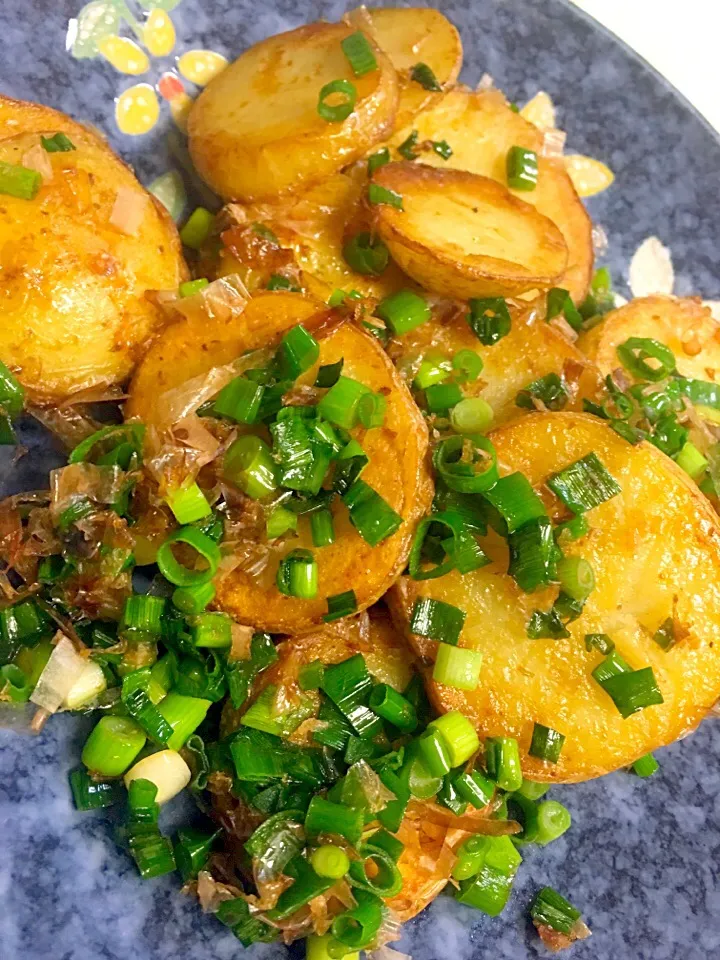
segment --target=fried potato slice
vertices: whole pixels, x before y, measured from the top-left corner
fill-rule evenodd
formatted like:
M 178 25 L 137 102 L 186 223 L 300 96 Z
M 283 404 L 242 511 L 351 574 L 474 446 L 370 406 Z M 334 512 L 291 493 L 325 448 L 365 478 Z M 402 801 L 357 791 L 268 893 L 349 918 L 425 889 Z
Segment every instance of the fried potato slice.
M 520 197 L 554 222 L 563 234 L 569 253 L 565 272 L 555 285 L 567 288 L 576 303 L 581 302 L 587 294 L 593 267 L 593 251 L 590 218 L 565 169 L 562 158 L 542 157 L 543 135 L 536 127 L 511 109 L 500 90 L 488 90 L 475 93 L 459 88 L 450 92 L 435 106 L 417 116 L 411 126 L 418 131 L 418 143 L 446 140 L 454 152 L 447 161 L 430 149 L 422 153 L 421 162 L 442 168 L 455 168 L 490 177 L 506 185 L 506 155 L 511 147 L 517 145 L 538 152 L 539 182 L 534 190 L 517 192 Z M 408 127 L 391 138 L 391 145 L 397 147 L 411 131 Z
M 494 346 L 483 346 L 467 323 L 467 308 L 440 313 L 436 308 L 432 320 L 390 342 L 389 353 L 401 373 L 409 382 L 415 376 L 424 356 L 438 356 L 450 359 L 461 350 L 472 350 L 482 358 L 483 368 L 478 379 L 464 384 L 463 391 L 466 396 L 481 396 L 494 410 L 493 428 L 528 412 L 516 404 L 517 393 L 536 380 L 554 372 L 559 376 L 568 395 L 564 409 L 581 410 L 583 398 L 596 398 L 602 387 L 602 379 L 596 369 L 575 346 L 544 320 L 544 303 L 531 305 L 509 302 L 512 319 L 511 332 Z
M 215 191 L 226 199 L 266 200 L 321 181 L 360 157 L 392 129 L 398 98 L 398 77 L 388 57 L 373 45 L 378 68 L 357 78 L 340 45 L 354 30 L 346 24 L 315 23 L 265 39 L 251 47 L 207 86 L 195 103 L 188 118 L 189 150 L 199 173 Z M 327 84 L 341 79 L 353 84 L 357 95 L 354 110 L 343 122 L 329 122 L 318 114 L 319 91 Z
M 148 193 L 102 139 L 62 114 L 40 105 L 0 98 L 0 161 L 30 166 L 43 174 L 42 184 L 32 201 L 4 195 L 0 207 L 0 298 L 3 304 L 3 328 L 0 337 L 0 358 L 15 371 L 35 402 L 54 402 L 85 388 L 124 381 L 134 365 L 140 345 L 162 321 L 162 314 L 144 295 L 148 289 L 176 288 L 187 274 L 176 229 L 165 209 Z M 52 137 L 57 131 L 69 135 L 75 150 L 49 153 L 42 148 L 40 136 Z
M 373 183 L 402 196 L 402 209 L 388 203 L 376 205 L 376 228 L 395 260 L 404 271 L 429 290 L 443 295 L 462 298 L 508 296 L 553 286 L 565 269 L 568 253 L 562 234 L 552 221 L 538 212 L 533 206 L 514 196 L 497 181 L 460 170 L 438 169 L 412 162 L 399 162 L 384 165 L 374 173 Z
M 657 340 L 671 349 L 675 356 L 677 369 L 684 377 L 713 381 L 720 378 L 720 325 L 713 317 L 709 308 L 696 299 L 656 295 L 636 299 L 621 307 L 608 313 L 602 322 L 579 338 L 577 345 L 600 369 L 604 376 L 621 366 L 616 349 L 630 337 L 651 338 Z
M 411 78 L 411 69 L 420 62 L 427 65 L 432 71 L 439 85 L 447 90 L 455 81 L 462 66 L 463 49 L 459 33 L 453 24 L 439 11 L 426 8 L 371 8 L 361 7 L 346 15 L 347 22 L 369 34 L 390 59 L 398 74 L 400 94 L 394 129 L 402 129 L 421 111 L 437 103 L 444 95 L 442 91 L 427 90 L 417 81 Z
M 463 692 L 428 680 L 429 693 L 439 710 L 459 709 L 473 720 L 484 736 L 505 735 L 519 739 L 525 776 L 540 781 L 581 781 L 615 770 L 693 730 L 720 696 L 720 528 L 717 515 L 682 470 L 650 444 L 629 445 L 600 420 L 578 413 L 532 414 L 491 434 L 505 471 L 522 471 L 538 489 L 549 475 L 593 451 L 622 488 L 620 494 L 589 512 L 590 534 L 562 549 L 589 560 L 597 582 L 579 619 L 569 625 L 570 639 L 527 639 L 526 626 L 533 610 L 549 610 L 558 589 L 553 587 L 532 595 L 524 594 L 507 574 L 507 546 L 498 537 L 484 539 L 494 563 L 464 576 L 453 572 L 440 579 L 418 582 L 405 577 L 390 594 L 393 616 L 407 630 L 415 599 L 428 595 L 463 609 L 468 614 L 459 643 L 484 653 L 480 684 L 474 692 Z M 607 633 L 634 670 L 651 666 L 665 702 L 623 719 L 609 697 L 590 675 L 603 657 L 586 649 L 583 639 L 587 633 Z M 527 755 L 534 721 L 552 727 L 567 736 L 558 764 L 553 766 Z M 666 652 L 652 637 L 668 617 L 673 619 L 676 643 Z M 410 637 L 416 652 L 432 661 L 436 644 L 421 637 Z

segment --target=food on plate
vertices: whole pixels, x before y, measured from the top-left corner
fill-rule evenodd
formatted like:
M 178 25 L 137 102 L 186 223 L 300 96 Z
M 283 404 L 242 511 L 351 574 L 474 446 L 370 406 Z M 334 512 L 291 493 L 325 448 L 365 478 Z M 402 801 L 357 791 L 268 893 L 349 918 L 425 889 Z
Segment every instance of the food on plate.
M 261 41 L 210 82 L 189 113 L 189 148 L 199 174 L 221 199 L 191 212 L 180 233 L 191 275 L 169 218 L 95 134 L 50 109 L 0 98 L 0 272 L 6 323 L 0 342 L 0 444 L 20 449 L 14 428 L 25 410 L 52 429 L 68 448 L 67 463 L 51 471 L 46 488 L 0 501 L 0 707 L 20 712 L 32 703 L 34 733 L 62 710 L 96 714 L 69 785 L 79 810 L 122 808 L 120 838 L 145 880 L 171 873 L 246 946 L 306 939 L 308 960 L 393 956 L 401 925 L 443 892 L 493 918 L 504 911 L 527 844 L 546 845 L 570 829 L 571 813 L 545 790 L 627 767 L 647 778 L 659 768 L 652 751 L 690 733 L 720 698 L 720 400 L 717 323 L 699 300 L 646 296 L 617 309 L 608 268 L 594 270 L 590 220 L 566 170 L 551 100 L 539 94 L 521 116 L 498 89 L 457 86 L 463 50 L 455 27 L 435 9 L 360 9 L 336 23 L 316 23 Z M 546 886 L 534 898 L 529 913 L 543 943 L 556 950 L 590 935 L 578 908 Z M 199 819 L 168 836 L 158 812 L 185 790 L 197 801 Z M 90 400 L 113 401 L 98 420 Z
M 128 377 L 142 345 L 159 325 L 163 316 L 145 294 L 149 290 L 175 287 L 188 277 L 175 227 L 164 208 L 146 191 L 100 137 L 59 112 L 39 105 L 1 98 L 0 103 L 0 166 L 3 176 L 0 215 L 0 297 L 3 303 L 3 329 L 0 345 L 4 362 L 13 369 L 33 400 L 40 403 L 55 402 L 83 390 L 116 384 Z
M 271 200 L 283 194 L 319 182 L 354 161 L 391 131 L 398 103 L 398 76 L 390 61 L 369 36 L 344 24 L 316 23 L 264 40 L 250 48 L 208 85 L 192 107 L 188 122 L 189 148 L 198 172 L 224 199 Z

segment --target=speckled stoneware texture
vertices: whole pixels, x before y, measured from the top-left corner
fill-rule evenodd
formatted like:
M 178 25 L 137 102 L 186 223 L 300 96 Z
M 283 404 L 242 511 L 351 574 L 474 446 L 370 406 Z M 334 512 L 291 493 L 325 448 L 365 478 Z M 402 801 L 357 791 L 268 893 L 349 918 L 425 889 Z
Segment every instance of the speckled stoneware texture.
M 709 720 L 696 735 L 659 753 L 663 770 L 648 782 L 620 772 L 596 782 L 553 791 L 573 812 L 573 829 L 548 849 L 527 851 L 510 905 L 499 919 L 484 918 L 443 896 L 408 927 L 400 947 L 418 960 L 519 960 L 545 953 L 526 918 L 529 898 L 546 882 L 570 896 L 594 931 L 592 939 L 573 948 L 574 960 L 706 960 L 720 950 L 720 725 Z M 720 143 L 676 93 L 614 39 L 559 0 L 480 0 L 439 4 L 461 30 L 465 48 L 464 80 L 473 84 L 487 71 L 513 100 L 522 102 L 542 87 L 560 107 L 560 124 L 569 131 L 569 148 L 605 160 L 617 174 L 613 188 L 590 203 L 594 218 L 606 227 L 611 241 L 607 257 L 618 280 L 626 277 L 629 257 L 646 235 L 655 234 L 673 250 L 677 292 L 720 299 L 718 255 Z M 67 772 L 76 762 L 89 725 L 86 718 L 58 717 L 38 739 L 0 730 L 0 960 L 224 960 L 244 954 L 234 937 L 178 891 L 175 876 L 142 883 L 129 859 L 113 843 L 113 827 L 103 815 L 75 813 L 67 786 Z M 166 153 L 167 114 L 149 135 L 133 139 L 118 134 L 112 116 L 112 100 L 130 81 L 99 60 L 73 60 L 64 49 L 67 21 L 78 13 L 78 0 L 4 0 L 0 5 L 0 32 L 4 40 L 0 69 L 2 92 L 48 103 L 104 130 L 146 183 L 172 165 Z M 184 0 L 171 13 L 179 35 L 176 51 L 203 46 L 232 56 L 262 37 L 316 18 L 337 18 L 345 8 L 344 3 L 291 3 L 286 0 Z M 32 450 L 15 469 L 0 460 L 1 492 L 43 486 L 46 469 L 61 456 L 39 428 L 26 427 L 23 438 Z M 165 828 L 188 813 L 177 800 L 162 813 Z M 252 950 L 252 958 L 287 956 L 282 946 Z M 150 82 L 173 63 L 166 57 Z

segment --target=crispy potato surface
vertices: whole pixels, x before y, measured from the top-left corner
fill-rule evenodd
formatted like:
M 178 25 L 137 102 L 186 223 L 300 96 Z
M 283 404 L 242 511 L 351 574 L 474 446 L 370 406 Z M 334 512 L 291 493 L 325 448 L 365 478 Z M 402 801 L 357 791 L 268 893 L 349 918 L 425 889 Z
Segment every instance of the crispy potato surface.
M 552 286 L 562 274 L 567 262 L 567 248 L 560 230 L 534 207 L 514 196 L 497 181 L 461 170 L 439 169 L 412 162 L 398 162 L 382 166 L 373 177 L 373 183 L 402 196 L 402 210 L 387 202 L 376 206 L 376 227 L 395 260 L 403 270 L 429 290 L 443 295 L 462 298 L 507 296 Z
M 147 289 L 175 288 L 187 275 L 176 229 L 165 209 L 151 197 L 101 139 L 60 113 L 41 106 L 0 98 L 0 161 L 42 167 L 43 183 L 32 201 L 4 195 L 0 204 L 0 298 L 3 303 L 3 329 L 0 338 L 0 357 L 15 371 L 35 402 L 54 402 L 86 387 L 121 381 L 132 371 L 139 346 L 162 321 L 162 315 L 144 295 Z M 41 146 L 40 135 L 52 136 L 58 131 L 70 135 L 75 151 L 48 153 Z M 121 216 L 130 212 L 137 222 L 126 227 Z
M 525 595 L 507 574 L 507 547 L 497 538 L 484 540 L 494 563 L 463 577 L 454 572 L 440 579 L 418 582 L 405 577 L 390 594 L 395 621 L 407 628 L 415 599 L 428 595 L 462 608 L 468 614 L 459 644 L 483 651 L 481 679 L 477 691 L 466 693 L 429 681 L 429 691 L 439 710 L 459 709 L 473 719 L 484 736 L 505 735 L 519 738 L 525 776 L 544 781 L 581 781 L 615 770 L 695 729 L 720 694 L 720 530 L 717 516 L 685 474 L 652 445 L 630 446 L 601 421 L 579 413 L 531 414 L 491 434 L 504 471 L 521 470 L 538 489 L 549 475 L 593 451 L 622 488 L 622 493 L 589 512 L 590 534 L 563 549 L 590 561 L 597 582 L 579 619 L 569 625 L 570 639 L 529 640 L 525 629 L 533 609 L 549 610 L 558 588 Z M 665 701 L 624 719 L 591 674 L 603 657 L 596 651 L 588 652 L 582 638 L 589 633 L 607 633 L 634 670 L 651 666 Z M 552 727 L 567 736 L 558 764 L 553 766 L 527 755 L 534 721 Z M 653 639 L 654 632 L 671 616 L 677 642 L 666 652 Z M 433 659 L 436 643 L 411 636 L 416 652 Z
M 518 407 L 516 401 L 518 392 L 537 379 L 553 372 L 560 377 L 569 395 L 566 410 L 581 410 L 583 397 L 594 398 L 602 386 L 602 380 L 593 364 L 555 329 L 544 321 L 544 305 L 511 304 L 512 326 L 509 334 L 492 347 L 481 344 L 467 322 L 467 309 L 440 314 L 437 310 L 430 321 L 391 342 L 389 353 L 408 382 L 414 377 L 423 358 L 430 355 L 451 358 L 461 350 L 474 350 L 483 360 L 483 368 L 477 380 L 464 383 L 463 390 L 466 396 L 482 396 L 494 410 L 493 428 L 528 412 L 526 408 Z
M 347 20 L 371 35 L 379 47 L 387 54 L 398 73 L 400 97 L 395 122 L 395 129 L 402 129 L 421 111 L 438 102 L 443 96 L 442 92 L 425 89 L 419 82 L 411 78 L 411 70 L 417 63 L 423 63 L 431 69 L 439 85 L 446 88 L 454 83 L 461 69 L 463 52 L 460 35 L 454 25 L 439 11 L 426 8 L 386 8 L 368 9 L 362 7 L 348 15 Z
M 314 23 L 267 39 L 251 47 L 209 84 L 192 107 L 188 123 L 189 147 L 194 162 L 203 179 L 225 199 L 266 200 L 321 181 L 357 159 L 390 131 L 394 120 L 398 98 L 398 77 L 388 57 L 374 46 L 378 68 L 357 78 L 340 45 L 355 30 L 346 24 Z M 357 94 L 354 110 L 343 122 L 329 122 L 318 114 L 319 91 L 327 84 L 340 79 L 352 83 Z
M 447 94 L 438 104 L 417 116 L 411 126 L 418 131 L 418 143 L 446 140 L 454 152 L 446 161 L 429 148 L 421 154 L 422 162 L 436 167 L 462 169 L 506 183 L 506 159 L 508 150 L 516 145 L 538 152 L 539 177 L 535 190 L 515 193 L 555 223 L 565 238 L 569 255 L 563 276 L 556 285 L 567 288 L 577 304 L 583 300 L 587 292 L 592 274 L 593 254 L 590 219 L 564 168 L 562 158 L 541 157 L 543 134 L 537 128 L 511 109 L 500 91 L 490 90 L 475 93 L 458 88 Z M 411 131 L 408 127 L 393 137 L 391 145 L 397 147 Z
M 608 314 L 602 322 L 580 337 L 577 345 L 599 368 L 604 376 L 621 366 L 616 349 L 630 337 L 651 338 L 661 342 L 673 351 L 679 373 L 686 377 L 714 381 L 720 377 L 720 325 L 712 316 L 710 309 L 698 300 L 656 295 L 636 299 Z

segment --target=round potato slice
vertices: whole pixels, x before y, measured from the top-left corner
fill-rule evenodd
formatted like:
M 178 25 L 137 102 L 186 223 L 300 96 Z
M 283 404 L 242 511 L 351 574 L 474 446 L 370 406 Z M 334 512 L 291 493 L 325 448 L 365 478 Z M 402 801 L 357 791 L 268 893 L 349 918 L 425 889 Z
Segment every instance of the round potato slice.
M 378 68 L 356 78 L 340 43 L 355 31 L 346 24 L 315 23 L 267 39 L 251 47 L 208 85 L 193 106 L 188 119 L 189 149 L 199 173 L 217 193 L 227 199 L 272 199 L 284 193 L 319 182 L 358 158 L 390 131 L 397 107 L 398 89 L 397 75 L 388 57 L 372 44 Z M 328 122 L 318 112 L 320 91 L 329 83 L 341 80 L 352 84 L 357 93 L 353 111 L 344 121 Z
M 515 197 L 496 180 L 459 170 L 441 170 L 410 161 L 384 165 L 374 174 L 373 183 L 402 196 L 402 209 L 386 202 L 375 207 L 377 231 L 402 269 L 429 290 L 446 296 L 462 298 L 508 296 L 552 286 L 562 274 L 567 262 L 567 248 L 559 228 L 531 205 Z
M 367 33 L 388 56 L 398 73 L 400 97 L 395 122 L 395 129 L 403 129 L 420 111 L 437 103 L 444 96 L 442 91 L 426 89 L 421 83 L 411 77 L 411 69 L 420 63 L 430 68 L 439 86 L 446 89 L 454 83 L 461 69 L 463 52 L 460 35 L 454 25 L 438 10 L 423 8 L 387 8 L 369 9 L 362 7 L 347 15 L 346 20 Z
M 134 365 L 138 348 L 162 321 L 162 313 L 144 296 L 148 289 L 176 288 L 187 275 L 177 232 L 166 210 L 145 191 L 131 172 L 101 139 L 55 111 L 36 105 L 0 99 L 0 161 L 33 168 L 42 174 L 42 184 L 32 200 L 3 195 L 0 207 L 0 298 L 3 304 L 3 326 L 0 338 L 0 358 L 15 371 L 35 402 L 54 402 L 84 388 L 124 381 Z M 52 137 L 59 132 L 67 133 L 76 149 L 65 152 L 46 152 L 41 145 L 41 136 Z
M 534 409 L 531 399 L 526 399 L 530 406 L 517 406 L 518 393 L 537 380 L 550 374 L 557 374 L 567 393 L 562 409 L 581 410 L 583 398 L 595 398 L 602 387 L 602 380 L 597 370 L 575 346 L 544 320 L 544 305 L 513 304 L 509 303 L 512 319 L 511 332 L 495 345 L 487 346 L 480 343 L 467 322 L 467 309 L 438 315 L 438 310 L 430 321 L 391 342 L 389 353 L 403 376 L 411 382 L 425 356 L 450 359 L 461 350 L 472 350 L 482 358 L 483 368 L 478 379 L 464 384 L 463 391 L 466 396 L 479 396 L 486 400 L 494 410 L 493 428 Z
M 438 104 L 417 116 L 411 125 L 418 131 L 418 143 L 446 140 L 454 153 L 446 161 L 431 149 L 421 152 L 421 162 L 438 167 L 462 169 L 506 183 L 506 159 L 508 150 L 515 145 L 537 151 L 539 172 L 537 186 L 533 191 L 514 192 L 555 223 L 563 234 L 569 253 L 566 268 L 555 285 L 568 289 L 576 304 L 581 302 L 587 294 L 593 268 L 592 223 L 564 167 L 562 158 L 542 157 L 543 135 L 536 127 L 511 109 L 500 90 L 488 90 L 476 93 L 457 88 L 447 94 Z M 407 128 L 393 137 L 391 144 L 397 147 L 411 131 Z
M 467 617 L 459 644 L 483 651 L 480 685 L 471 693 L 428 681 L 429 692 L 439 710 L 459 709 L 474 721 L 484 736 L 504 735 L 519 739 L 525 776 L 538 781 L 581 781 L 615 770 L 693 730 L 720 695 L 720 529 L 717 516 L 685 474 L 651 444 L 629 445 L 601 421 L 579 413 L 532 414 L 491 434 L 504 471 L 522 471 L 538 489 L 550 475 L 593 451 L 621 487 L 621 493 L 587 513 L 589 535 L 563 548 L 567 555 L 580 555 L 590 562 L 597 582 L 579 619 L 569 624 L 570 639 L 529 639 L 525 631 L 533 610 L 549 610 L 558 588 L 526 595 L 507 574 L 507 549 L 503 540 L 487 537 L 484 543 L 494 563 L 464 576 L 454 572 L 439 579 L 417 582 L 405 577 L 391 594 L 394 617 L 407 628 L 416 598 L 433 597 L 465 610 Z M 633 669 L 652 668 L 664 702 L 623 718 L 608 695 L 590 675 L 603 656 L 586 648 L 582 638 L 591 633 L 607 633 Z M 567 737 L 556 766 L 527 756 L 534 722 L 554 728 Z M 652 638 L 668 617 L 673 619 L 676 643 L 666 651 Z M 411 636 L 416 652 L 433 660 L 436 643 Z
M 655 295 L 637 299 L 609 313 L 602 322 L 578 339 L 578 348 L 597 364 L 604 376 L 621 366 L 616 349 L 630 337 L 652 338 L 669 347 L 675 355 L 677 370 L 684 377 L 715 381 L 720 375 L 720 324 L 713 318 L 709 308 L 696 299 L 683 299 L 667 296 Z

